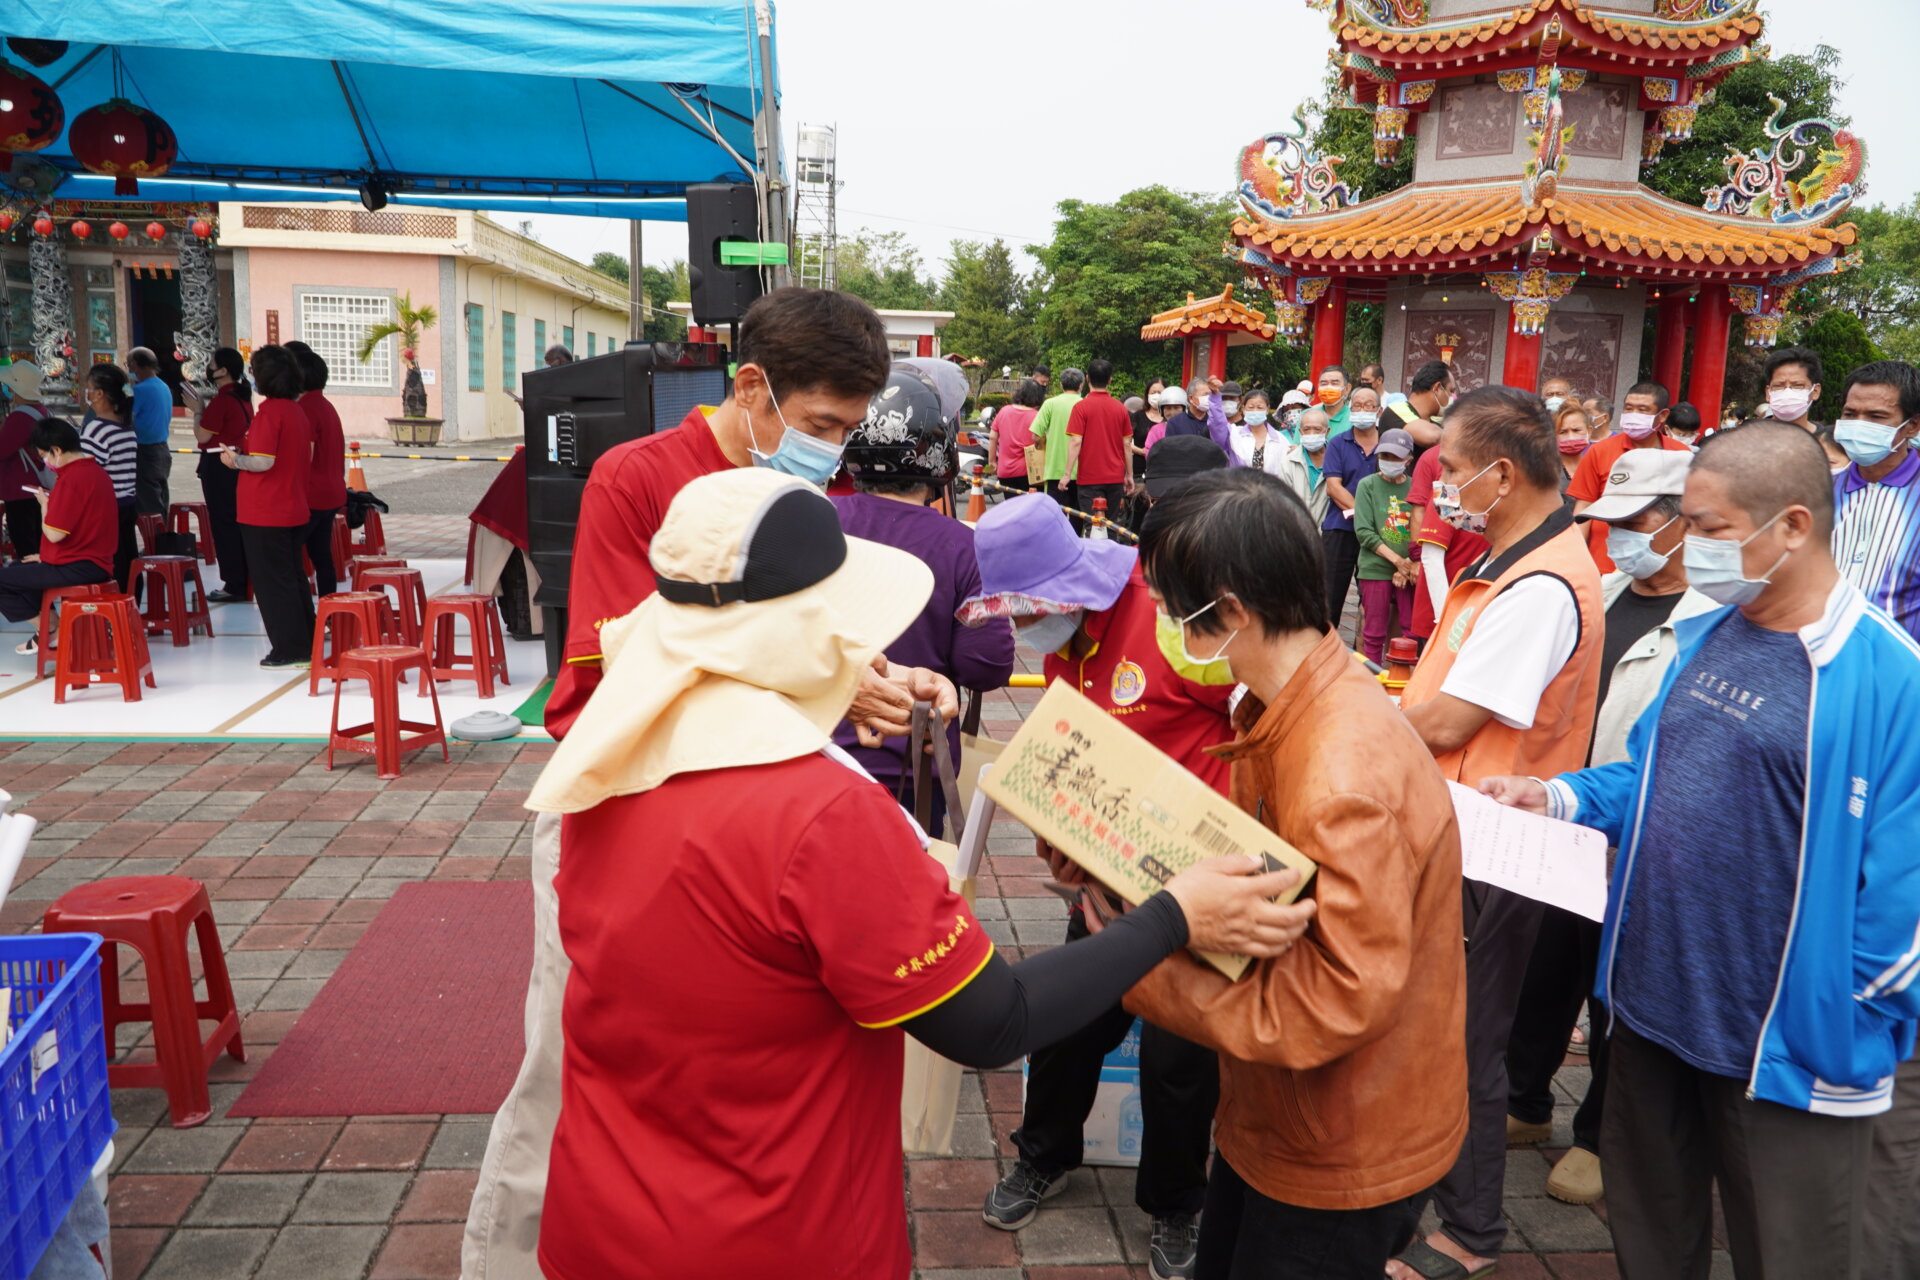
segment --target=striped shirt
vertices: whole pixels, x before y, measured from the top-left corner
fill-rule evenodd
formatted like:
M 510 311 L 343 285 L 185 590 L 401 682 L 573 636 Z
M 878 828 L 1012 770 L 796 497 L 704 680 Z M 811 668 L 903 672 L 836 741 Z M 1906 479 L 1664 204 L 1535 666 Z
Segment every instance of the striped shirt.
M 1835 481 L 1836 518 L 1832 549 L 1839 568 L 1870 600 L 1894 618 L 1910 634 L 1920 641 L 1920 482 L 1920 449 L 1910 449 L 1905 459 L 1879 482 L 1868 482 L 1852 464 Z
M 131 427 L 94 416 L 88 416 L 79 433 L 83 450 L 105 469 L 113 483 L 116 499 L 121 504 L 131 503 L 135 497 L 137 461 L 137 438 Z

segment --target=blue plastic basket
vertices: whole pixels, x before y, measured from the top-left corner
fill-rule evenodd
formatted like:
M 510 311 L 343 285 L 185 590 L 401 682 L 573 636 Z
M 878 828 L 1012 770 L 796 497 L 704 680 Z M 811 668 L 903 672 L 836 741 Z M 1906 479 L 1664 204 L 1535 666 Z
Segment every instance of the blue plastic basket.
M 102 939 L 96 934 L 0 937 L 0 986 L 11 989 L 11 1037 L 0 1053 L 0 1280 L 25 1280 L 68 1212 L 115 1129 L 108 1090 L 99 969 Z

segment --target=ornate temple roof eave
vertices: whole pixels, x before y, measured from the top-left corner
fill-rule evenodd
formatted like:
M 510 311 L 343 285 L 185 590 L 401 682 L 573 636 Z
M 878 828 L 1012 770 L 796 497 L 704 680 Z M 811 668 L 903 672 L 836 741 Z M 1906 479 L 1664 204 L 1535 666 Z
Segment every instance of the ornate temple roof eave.
M 1468 56 L 1484 57 L 1490 48 L 1501 51 L 1531 39 L 1560 16 L 1567 42 L 1588 44 L 1597 50 L 1670 62 L 1705 60 L 1758 38 L 1765 28 L 1756 0 L 1746 0 L 1728 14 L 1691 21 L 1658 18 L 1648 14 L 1610 10 L 1572 0 L 1529 0 L 1513 7 L 1438 24 L 1396 26 L 1376 22 L 1362 9 L 1343 6 L 1332 27 L 1342 49 L 1388 64 L 1440 67 Z

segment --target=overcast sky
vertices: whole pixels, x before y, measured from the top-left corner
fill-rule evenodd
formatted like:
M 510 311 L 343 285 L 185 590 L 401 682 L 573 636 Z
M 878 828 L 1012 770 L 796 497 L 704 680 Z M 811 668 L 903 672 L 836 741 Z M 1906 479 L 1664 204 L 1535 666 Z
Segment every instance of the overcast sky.
M 1098 5 L 999 0 L 940 7 L 875 0 L 781 0 L 778 32 L 787 154 L 801 122 L 837 125 L 841 236 L 862 229 L 905 232 L 931 264 L 945 255 L 950 240 L 1004 238 L 1016 249 L 1051 238 L 1055 205 L 1066 197 L 1101 202 L 1154 181 L 1189 190 L 1228 190 L 1241 144 L 1287 123 L 1294 106 L 1317 95 L 1332 43 L 1325 16 L 1298 0 L 1201 0 L 1187 5 L 1110 0 Z M 1920 189 L 1920 133 L 1912 124 L 1913 54 L 1920 41 L 1920 0 L 1769 0 L 1766 40 L 1776 56 L 1828 43 L 1840 51 L 1845 80 L 1840 103 L 1868 147 L 1868 203 L 1906 204 Z M 599 249 L 628 250 L 625 222 L 536 215 L 534 233 L 554 248 L 585 260 Z M 644 256 L 657 265 L 686 254 L 683 224 L 647 223 Z M 1201 74 L 1210 53 L 1218 71 Z

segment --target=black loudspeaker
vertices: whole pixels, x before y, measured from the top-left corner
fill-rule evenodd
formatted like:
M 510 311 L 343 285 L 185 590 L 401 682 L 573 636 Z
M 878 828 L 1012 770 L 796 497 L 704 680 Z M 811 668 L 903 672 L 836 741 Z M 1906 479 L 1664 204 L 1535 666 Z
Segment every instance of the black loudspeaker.
M 549 674 L 556 673 L 565 633 L 575 529 L 585 483 L 595 462 L 617 445 L 677 426 L 698 405 L 719 405 L 726 396 L 726 349 L 715 343 L 635 342 L 606 355 L 522 374 L 527 471 L 530 557 L 542 581 L 533 603 L 543 609 Z
M 759 242 L 757 195 L 752 184 L 712 183 L 691 185 L 686 190 L 691 315 L 696 326 L 710 326 L 737 322 L 762 292 L 760 268 L 753 266 L 732 267 L 721 264 L 720 247 L 721 241 Z

